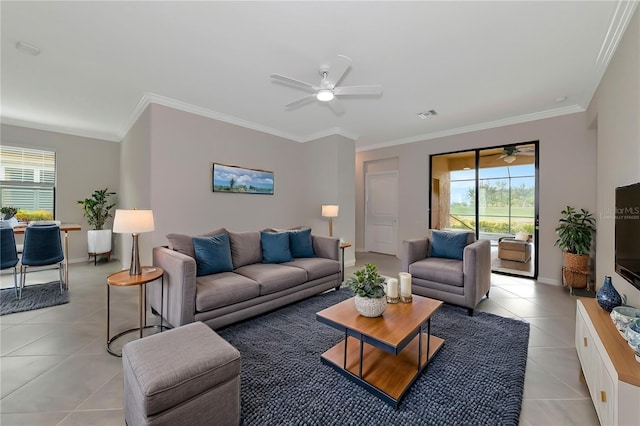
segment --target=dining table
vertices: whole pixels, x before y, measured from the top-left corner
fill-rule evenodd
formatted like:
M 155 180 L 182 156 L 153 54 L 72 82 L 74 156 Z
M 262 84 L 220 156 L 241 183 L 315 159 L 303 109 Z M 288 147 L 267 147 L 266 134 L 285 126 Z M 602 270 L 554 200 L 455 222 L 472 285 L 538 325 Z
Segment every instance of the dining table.
M 80 231 L 82 227 L 78 224 L 67 224 L 63 223 L 59 225 L 59 227 L 61 232 L 64 232 L 64 263 L 65 269 L 64 273 L 65 277 L 65 287 L 67 291 L 69 288 L 68 272 L 69 270 L 68 245 L 68 233 L 71 231 Z M 14 233 L 16 235 L 23 235 L 28 225 L 17 224 L 19 225 L 13 227 Z

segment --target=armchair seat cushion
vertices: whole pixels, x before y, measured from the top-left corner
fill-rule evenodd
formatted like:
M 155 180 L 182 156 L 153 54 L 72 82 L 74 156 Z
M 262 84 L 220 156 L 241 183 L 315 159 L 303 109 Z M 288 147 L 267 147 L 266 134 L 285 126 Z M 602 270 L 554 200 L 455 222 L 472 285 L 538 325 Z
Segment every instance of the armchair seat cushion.
M 428 257 L 413 263 L 409 267 L 409 273 L 413 276 L 419 277 L 422 279 L 460 287 L 464 286 L 463 262 L 459 260 L 443 258 Z

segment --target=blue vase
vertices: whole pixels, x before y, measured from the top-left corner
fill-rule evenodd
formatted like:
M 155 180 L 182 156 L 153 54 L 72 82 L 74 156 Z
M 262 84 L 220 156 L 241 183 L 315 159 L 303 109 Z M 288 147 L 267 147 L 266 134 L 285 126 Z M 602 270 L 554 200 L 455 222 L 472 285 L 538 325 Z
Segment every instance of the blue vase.
M 611 312 L 613 308 L 622 305 L 622 300 L 620 295 L 612 284 L 611 277 L 605 275 L 603 284 L 596 294 L 597 301 L 601 308 L 609 312 Z

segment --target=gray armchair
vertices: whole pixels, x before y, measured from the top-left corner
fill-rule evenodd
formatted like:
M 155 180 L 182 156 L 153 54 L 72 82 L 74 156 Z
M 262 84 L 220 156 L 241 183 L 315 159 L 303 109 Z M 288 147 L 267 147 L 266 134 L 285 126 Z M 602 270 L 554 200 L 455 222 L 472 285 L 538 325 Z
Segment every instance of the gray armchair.
M 474 233 L 468 233 L 467 245 L 463 249 L 463 260 L 431 256 L 431 237 L 403 241 L 403 251 L 401 259 L 401 267 L 403 272 L 409 272 L 412 276 L 412 293 L 468 308 L 468 315 L 473 315 L 474 308 L 485 295 L 488 297 L 491 284 L 491 254 L 490 241 L 486 240 L 476 241 Z

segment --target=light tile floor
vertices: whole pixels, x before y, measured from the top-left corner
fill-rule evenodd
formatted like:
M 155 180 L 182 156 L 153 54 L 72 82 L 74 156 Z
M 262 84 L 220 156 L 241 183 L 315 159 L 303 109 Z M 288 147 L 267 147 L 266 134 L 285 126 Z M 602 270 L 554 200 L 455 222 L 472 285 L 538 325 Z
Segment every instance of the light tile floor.
M 121 360 L 108 354 L 105 349 L 106 331 L 106 276 L 121 269 L 119 262 L 74 264 L 70 268 L 70 304 L 0 317 L 0 425 L 123 425 L 122 403 L 123 383 Z M 575 324 L 575 298 L 562 288 L 540 284 L 534 281 L 493 274 L 490 298 L 481 302 L 477 309 L 499 315 L 523 319 L 532 325 L 522 411 L 520 425 L 597 425 L 598 421 L 586 387 L 579 380 L 579 365 L 573 343 Z M 137 288 L 112 288 L 111 334 L 137 326 Z M 370 253 L 357 253 L 357 265 L 346 270 L 347 276 L 366 262 L 376 263 L 382 274 L 394 276 L 399 272 L 400 264 L 398 258 Z M 48 271 L 29 274 L 29 282 L 54 280 L 55 272 Z M 3 274 L 0 278 L 2 287 L 12 286 L 12 276 Z M 150 313 L 148 322 L 158 321 Z

